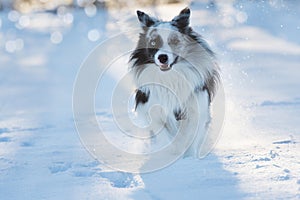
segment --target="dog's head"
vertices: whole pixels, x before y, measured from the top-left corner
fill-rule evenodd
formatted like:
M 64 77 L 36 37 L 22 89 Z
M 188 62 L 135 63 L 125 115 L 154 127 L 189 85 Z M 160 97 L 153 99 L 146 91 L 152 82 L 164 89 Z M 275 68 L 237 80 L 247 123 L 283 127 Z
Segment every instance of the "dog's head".
M 138 65 L 150 63 L 154 63 L 158 66 L 160 70 L 165 71 L 171 69 L 173 65 L 177 63 L 180 56 L 184 50 L 186 43 L 185 38 L 181 35 L 183 35 L 190 31 L 189 23 L 190 15 L 190 8 L 185 8 L 180 12 L 178 16 L 174 17 L 170 22 L 162 21 L 150 16 L 145 13 L 141 11 L 137 11 L 137 15 L 141 25 L 143 29 L 143 33 L 141 33 L 137 49 L 132 56 L 132 59 L 136 59 L 135 64 Z
M 185 8 L 176 16 L 170 21 L 162 21 L 138 10 L 137 15 L 142 28 L 137 47 L 131 55 L 130 62 L 133 71 L 138 81 L 144 78 L 142 77 L 149 76 L 147 72 L 154 72 L 159 79 L 166 74 L 162 73 L 157 73 L 158 71 L 169 71 L 172 67 L 177 72 L 184 75 L 187 79 L 194 86 L 195 91 L 204 90 L 208 91 L 211 100 L 219 80 L 219 68 L 215 60 L 214 53 L 204 39 L 190 27 L 190 8 Z M 178 79 L 171 79 L 172 83 Z M 152 68 L 154 64 L 157 68 Z M 171 75 L 172 73 L 165 73 Z

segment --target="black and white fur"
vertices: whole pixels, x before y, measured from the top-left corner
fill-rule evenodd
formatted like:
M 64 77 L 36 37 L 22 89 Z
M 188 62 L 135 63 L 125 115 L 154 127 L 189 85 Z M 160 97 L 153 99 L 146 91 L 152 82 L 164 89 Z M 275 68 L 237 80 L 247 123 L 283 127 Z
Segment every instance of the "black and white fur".
M 190 13 L 190 8 L 185 8 L 179 14 L 170 21 L 162 21 L 152 17 L 138 10 L 137 15 L 142 28 L 137 46 L 130 58 L 130 68 L 133 73 L 137 89 L 135 95 L 135 108 L 138 115 L 146 118 L 151 122 L 153 130 L 149 130 L 149 135 L 153 134 L 159 140 L 171 140 L 179 129 L 179 125 L 183 127 L 184 134 L 188 135 L 195 131 L 194 125 L 198 124 L 197 133 L 191 145 L 185 153 L 186 156 L 199 157 L 201 149 L 209 127 L 210 119 L 210 105 L 217 87 L 219 79 L 219 71 L 214 54 L 202 37 L 194 31 L 189 25 Z M 149 111 L 154 105 L 159 105 L 165 109 L 156 110 L 151 113 L 151 119 L 149 119 Z M 155 127 L 162 127 L 159 134 L 154 131 Z M 178 143 L 177 145 L 186 145 Z

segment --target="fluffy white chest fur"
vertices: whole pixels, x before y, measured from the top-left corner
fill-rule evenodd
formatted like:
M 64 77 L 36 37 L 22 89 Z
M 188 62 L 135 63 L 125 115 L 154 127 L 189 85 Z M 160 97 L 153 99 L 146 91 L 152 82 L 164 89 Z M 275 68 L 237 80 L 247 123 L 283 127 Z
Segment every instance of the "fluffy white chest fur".
M 180 73 L 174 69 L 167 72 L 162 72 L 154 66 L 147 66 L 147 68 L 142 72 L 137 80 L 137 84 L 140 91 L 148 95 L 147 102 L 136 106 L 136 112 L 138 117 L 146 121 L 149 125 L 149 129 L 148 129 L 150 141 L 145 151 L 155 151 L 173 141 L 175 136 L 182 130 L 188 139 L 189 138 L 193 140 L 193 141 L 182 142 L 181 146 L 175 148 L 182 149 L 186 145 L 187 150 L 184 156 L 191 156 L 196 157 L 200 154 L 202 142 L 206 136 L 210 119 L 209 98 L 208 92 L 194 84 L 195 81 L 188 80 L 185 75 Z M 180 153 L 176 149 L 174 149 L 174 153 Z

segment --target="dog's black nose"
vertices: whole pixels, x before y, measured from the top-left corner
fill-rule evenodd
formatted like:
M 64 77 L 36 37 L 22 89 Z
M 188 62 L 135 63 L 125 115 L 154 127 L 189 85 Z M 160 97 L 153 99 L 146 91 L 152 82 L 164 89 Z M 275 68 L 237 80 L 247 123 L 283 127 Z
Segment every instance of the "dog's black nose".
M 158 60 L 163 64 L 166 64 L 168 60 L 168 56 L 165 54 L 161 54 L 158 56 Z

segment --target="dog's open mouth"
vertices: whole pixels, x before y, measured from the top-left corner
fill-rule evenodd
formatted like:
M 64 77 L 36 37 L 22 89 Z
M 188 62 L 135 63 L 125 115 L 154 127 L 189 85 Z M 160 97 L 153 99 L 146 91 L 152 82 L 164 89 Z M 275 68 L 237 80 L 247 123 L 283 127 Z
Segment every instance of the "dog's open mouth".
M 167 71 L 171 69 L 173 65 L 177 63 L 178 59 L 178 57 L 177 55 L 173 63 L 169 64 L 163 64 L 159 65 L 160 70 L 163 71 Z
M 162 64 L 164 65 L 159 65 L 161 71 L 167 71 L 171 69 L 171 66 L 166 64 Z

